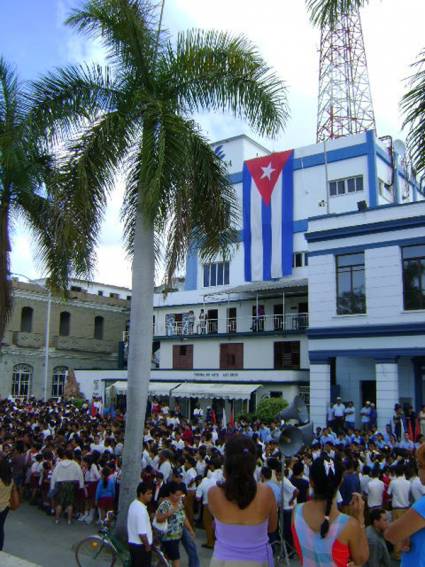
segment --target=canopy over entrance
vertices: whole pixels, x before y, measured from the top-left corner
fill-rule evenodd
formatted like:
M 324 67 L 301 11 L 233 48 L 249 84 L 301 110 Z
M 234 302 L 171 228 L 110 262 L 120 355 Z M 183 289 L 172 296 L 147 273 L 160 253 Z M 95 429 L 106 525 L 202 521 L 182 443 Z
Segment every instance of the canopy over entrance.
M 172 391 L 173 397 L 189 398 L 210 399 L 243 400 L 249 400 L 252 393 L 261 387 L 259 384 L 244 384 L 210 383 L 197 383 L 187 382 L 180 385 Z
M 171 391 L 180 385 L 179 383 L 171 382 L 149 382 L 149 395 L 160 396 L 169 396 L 171 393 Z M 106 391 L 111 394 L 124 395 L 126 394 L 128 385 L 127 381 L 117 381 L 107 388 L 106 387 Z

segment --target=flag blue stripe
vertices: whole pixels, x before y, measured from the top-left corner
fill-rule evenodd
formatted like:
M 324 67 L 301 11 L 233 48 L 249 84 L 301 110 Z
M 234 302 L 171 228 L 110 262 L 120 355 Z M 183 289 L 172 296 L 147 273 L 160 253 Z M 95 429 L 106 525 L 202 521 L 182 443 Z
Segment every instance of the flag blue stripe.
M 262 234 L 263 256 L 263 280 L 271 280 L 271 267 L 272 245 L 271 211 L 271 205 L 266 205 L 262 199 L 262 205 L 261 209 L 262 215 Z
M 293 151 L 285 165 L 282 177 L 282 275 L 284 276 L 292 274 L 293 240 Z
M 251 177 L 247 165 L 244 163 L 243 170 L 243 231 L 244 253 L 244 267 L 245 281 L 252 281 L 251 258 Z

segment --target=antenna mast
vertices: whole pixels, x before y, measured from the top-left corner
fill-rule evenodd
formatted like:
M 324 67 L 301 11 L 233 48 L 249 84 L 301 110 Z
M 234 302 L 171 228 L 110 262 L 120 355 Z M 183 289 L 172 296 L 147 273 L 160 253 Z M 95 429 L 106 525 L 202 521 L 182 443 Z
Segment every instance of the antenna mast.
M 376 129 L 368 74 L 366 57 L 359 9 L 357 8 L 342 15 L 338 21 L 332 26 L 325 26 L 321 33 L 318 110 L 317 121 L 317 142 Z

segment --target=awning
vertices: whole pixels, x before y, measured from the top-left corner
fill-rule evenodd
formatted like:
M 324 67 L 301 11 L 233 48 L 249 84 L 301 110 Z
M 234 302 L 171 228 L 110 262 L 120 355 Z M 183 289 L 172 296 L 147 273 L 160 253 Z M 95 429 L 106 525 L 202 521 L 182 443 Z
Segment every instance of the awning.
M 179 383 L 171 382 L 149 382 L 149 394 L 159 396 L 169 396 L 171 391 L 172 390 L 180 385 Z M 113 388 L 118 395 L 126 394 L 128 385 L 127 381 L 117 381 L 107 388 L 106 389 L 107 392 L 111 392 Z
M 252 393 L 261 387 L 260 385 L 244 384 L 210 383 L 195 383 L 187 382 L 180 385 L 172 391 L 173 397 L 211 399 L 215 398 L 233 400 L 238 399 L 249 400 Z
M 227 289 L 217 292 L 212 292 L 203 296 L 205 297 L 215 295 L 244 293 L 267 292 L 265 291 L 287 290 L 308 287 L 308 281 L 306 278 L 300 279 L 291 279 L 285 278 L 280 280 L 249 282 L 249 283 L 240 285 L 233 288 Z

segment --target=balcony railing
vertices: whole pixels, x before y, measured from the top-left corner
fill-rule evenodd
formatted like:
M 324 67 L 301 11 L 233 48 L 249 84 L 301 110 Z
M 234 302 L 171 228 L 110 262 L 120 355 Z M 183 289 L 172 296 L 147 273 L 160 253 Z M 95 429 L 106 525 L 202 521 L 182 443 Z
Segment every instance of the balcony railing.
M 271 315 L 246 317 L 209 319 L 193 322 L 188 320 L 182 321 L 169 321 L 165 323 L 155 323 L 153 326 L 153 336 L 196 336 L 224 334 L 250 333 L 254 334 L 269 333 L 276 333 L 280 334 L 289 333 L 305 332 L 308 326 L 308 313 L 296 313 L 298 314 Z M 128 332 L 123 332 L 123 342 L 128 342 Z

